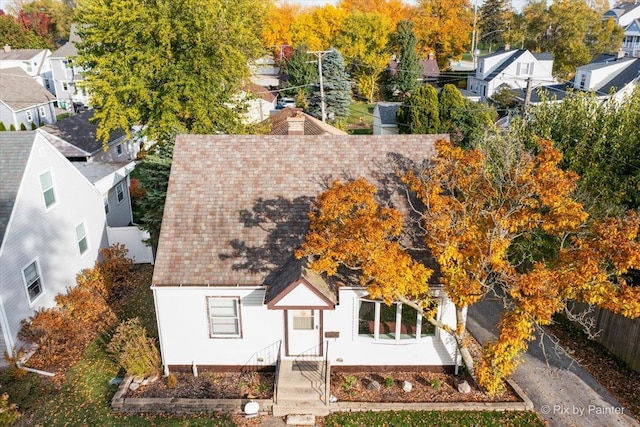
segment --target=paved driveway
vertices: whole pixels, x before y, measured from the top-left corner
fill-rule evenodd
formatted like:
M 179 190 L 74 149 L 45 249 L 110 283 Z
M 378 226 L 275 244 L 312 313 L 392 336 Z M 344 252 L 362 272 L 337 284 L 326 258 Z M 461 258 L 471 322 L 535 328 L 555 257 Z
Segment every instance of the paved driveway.
M 513 376 L 515 381 L 531 399 L 537 412 L 553 427 L 640 427 L 640 423 L 636 422 L 613 396 L 561 348 L 557 349 L 546 336 L 543 342 L 546 352 L 546 358 L 539 340 L 530 342 L 529 349 Z M 497 330 L 495 326 L 499 318 L 502 306 L 498 299 L 486 299 L 468 310 L 468 330 L 482 343 L 495 336 Z

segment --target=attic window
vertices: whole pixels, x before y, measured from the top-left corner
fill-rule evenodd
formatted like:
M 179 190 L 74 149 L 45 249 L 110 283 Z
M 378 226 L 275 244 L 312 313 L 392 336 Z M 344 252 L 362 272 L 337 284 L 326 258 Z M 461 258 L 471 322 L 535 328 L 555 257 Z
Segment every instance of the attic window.
M 586 74 L 581 74 L 580 78 L 580 82 L 579 87 L 580 89 L 584 89 L 586 85 Z
M 396 303 L 389 306 L 381 302 L 377 301 L 360 300 L 358 314 L 358 337 L 383 342 L 394 341 L 415 340 L 429 336 L 435 335 L 435 327 L 419 314 L 414 308 L 402 303 Z

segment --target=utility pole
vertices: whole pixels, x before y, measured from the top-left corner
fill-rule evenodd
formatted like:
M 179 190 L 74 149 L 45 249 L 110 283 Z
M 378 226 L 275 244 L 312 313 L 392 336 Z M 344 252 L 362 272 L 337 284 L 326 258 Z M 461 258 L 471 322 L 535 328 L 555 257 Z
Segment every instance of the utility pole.
M 531 100 L 532 88 L 532 77 L 528 77 L 527 80 L 527 84 L 526 88 L 524 104 L 523 111 L 523 123 L 527 124 L 526 123 L 528 119 L 529 109 Z
M 322 122 L 326 122 L 326 118 L 325 101 L 323 85 L 322 62 L 322 57 L 330 51 L 328 50 L 324 51 L 309 51 L 306 53 L 316 55 L 318 62 L 319 85 L 320 87 L 321 109 L 321 114 Z
M 472 58 L 473 67 L 475 70 L 476 66 L 476 52 L 477 32 L 476 28 L 477 24 L 477 1 L 478 0 L 474 1 L 474 18 L 472 36 L 471 54 Z

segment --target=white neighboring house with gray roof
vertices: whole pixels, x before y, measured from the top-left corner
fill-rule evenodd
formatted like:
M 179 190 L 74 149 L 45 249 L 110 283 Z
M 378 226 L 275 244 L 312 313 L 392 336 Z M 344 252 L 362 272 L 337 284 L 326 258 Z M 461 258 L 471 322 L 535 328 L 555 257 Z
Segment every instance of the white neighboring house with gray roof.
M 23 123 L 28 131 L 35 125 L 37 127 L 56 122 L 55 105 L 55 96 L 41 86 L 21 68 L 15 67 L 14 68 L 0 69 L 0 122 L 4 123 L 7 130 L 13 125 L 19 131 Z
M 108 245 L 106 230 L 106 218 L 101 192 L 50 143 L 37 131 L 21 132 L 0 132 L 0 353 L 5 350 L 12 354 L 12 349 L 21 347 L 17 337 L 21 321 L 30 317 L 40 308 L 55 306 L 54 296 L 75 284 L 76 274 L 83 269 L 92 267 L 97 259 L 99 249 Z
M 53 84 L 53 80 L 49 57 L 52 52 L 48 49 L 12 49 L 9 45 L 5 45 L 0 52 L 0 69 L 15 68 L 21 68 L 39 84 L 50 92 L 55 94 Z
M 615 5 L 605 13 L 603 19 L 606 20 L 611 18 L 620 26 L 624 28 L 625 30 L 622 46 L 622 50 L 629 56 L 640 57 L 640 2 L 636 0 L 631 2 L 622 2 Z
M 75 24 L 71 25 L 69 41 L 50 55 L 50 61 L 56 96 L 58 101 L 58 107 L 70 110 L 73 110 L 73 103 L 85 105 L 89 105 L 89 93 L 83 88 L 84 74 L 84 69 L 75 65 L 74 60 L 78 55 L 78 51 L 76 46 L 81 40 L 77 34 Z
M 513 89 L 521 89 L 526 88 L 529 78 L 534 85 L 558 83 L 552 74 L 553 62 L 551 54 L 547 53 L 534 54 L 527 50 L 519 49 L 510 50 L 508 48 L 479 58 L 477 67 L 474 74 L 469 75 L 467 83 L 467 90 L 481 97 L 482 101 L 489 98 L 502 87 Z
M 373 112 L 373 135 L 394 135 L 399 133 L 396 118 L 397 109 L 403 104 L 400 102 L 378 102 L 375 106 Z

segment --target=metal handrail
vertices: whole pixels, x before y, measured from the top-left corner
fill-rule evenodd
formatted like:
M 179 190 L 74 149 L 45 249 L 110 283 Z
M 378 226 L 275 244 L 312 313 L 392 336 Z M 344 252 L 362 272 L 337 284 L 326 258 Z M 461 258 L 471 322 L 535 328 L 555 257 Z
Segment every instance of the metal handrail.
M 326 345 L 324 371 L 325 390 L 324 395 L 324 403 L 328 406 L 330 402 L 330 369 L 329 346 L 329 341 L 325 341 Z
M 278 382 L 279 373 L 282 356 L 282 340 L 280 340 L 279 343 L 279 347 L 276 362 L 275 374 L 274 385 L 274 395 L 273 393 L 274 399 L 274 404 L 277 404 L 277 400 Z

